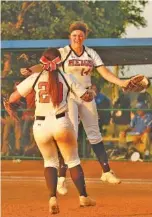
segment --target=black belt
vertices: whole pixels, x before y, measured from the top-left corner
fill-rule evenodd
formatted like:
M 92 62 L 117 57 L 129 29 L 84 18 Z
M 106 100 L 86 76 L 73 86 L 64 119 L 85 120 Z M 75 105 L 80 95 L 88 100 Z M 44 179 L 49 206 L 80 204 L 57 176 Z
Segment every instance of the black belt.
M 66 112 L 62 113 L 56 115 L 56 119 L 58 119 L 62 117 L 65 117 L 65 113 Z M 45 116 L 36 116 L 36 120 L 45 120 Z

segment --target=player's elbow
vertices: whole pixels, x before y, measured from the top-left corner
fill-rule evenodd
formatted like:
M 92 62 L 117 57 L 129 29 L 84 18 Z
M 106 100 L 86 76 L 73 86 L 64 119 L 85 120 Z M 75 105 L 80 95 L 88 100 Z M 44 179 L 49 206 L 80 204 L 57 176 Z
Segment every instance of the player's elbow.
M 16 91 L 12 93 L 9 98 L 9 103 L 14 103 L 20 99 L 21 97 L 21 96 L 18 91 Z
M 14 101 L 15 103 L 14 98 L 12 93 L 9 98 L 9 103 L 14 103 Z

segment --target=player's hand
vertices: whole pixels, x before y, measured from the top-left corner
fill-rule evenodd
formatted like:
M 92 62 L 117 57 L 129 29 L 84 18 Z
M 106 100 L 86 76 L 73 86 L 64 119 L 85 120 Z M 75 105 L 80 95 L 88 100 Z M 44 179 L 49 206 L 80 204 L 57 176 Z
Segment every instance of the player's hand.
M 123 90 L 123 91 L 127 93 L 128 92 L 140 92 L 144 91 L 150 86 L 150 82 L 149 78 L 148 78 L 145 76 L 141 74 L 137 74 L 139 75 L 133 76 L 128 80 L 124 81 Z
M 6 111 L 9 115 L 14 121 L 19 122 L 20 120 L 20 118 L 18 116 L 17 109 L 19 106 L 19 104 L 17 103 L 10 103 L 8 98 L 4 97 L 6 98 L 3 97 L 3 104 Z
M 26 77 L 34 73 L 40 73 L 43 69 L 43 65 L 42 64 L 39 64 L 35 65 L 29 68 L 21 68 L 20 71 L 21 74 Z
M 21 67 L 20 72 L 22 75 L 27 77 L 28 76 L 32 74 L 32 70 L 31 70 L 28 68 L 22 68 Z
M 83 95 L 82 97 L 81 95 L 81 99 L 85 101 L 86 102 L 91 102 L 93 100 L 94 96 L 93 92 L 89 90 L 87 90 Z

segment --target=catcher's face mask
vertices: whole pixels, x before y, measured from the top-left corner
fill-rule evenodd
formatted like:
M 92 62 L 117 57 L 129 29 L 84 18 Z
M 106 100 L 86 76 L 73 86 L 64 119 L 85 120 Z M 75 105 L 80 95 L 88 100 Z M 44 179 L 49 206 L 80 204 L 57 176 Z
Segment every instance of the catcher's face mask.
M 40 59 L 40 61 L 43 65 L 43 69 L 51 72 L 52 71 L 56 70 L 60 65 L 61 64 L 61 60 L 60 57 L 57 57 L 53 60 L 47 60 L 49 59 L 44 56 L 43 55 Z

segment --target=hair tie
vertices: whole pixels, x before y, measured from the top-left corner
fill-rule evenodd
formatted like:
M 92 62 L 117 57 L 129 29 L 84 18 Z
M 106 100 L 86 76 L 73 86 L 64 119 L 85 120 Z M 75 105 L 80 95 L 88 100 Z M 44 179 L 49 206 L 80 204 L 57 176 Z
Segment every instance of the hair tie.
M 57 57 L 53 60 L 52 61 L 47 59 L 47 57 L 43 56 L 40 58 L 40 61 L 43 65 L 43 69 L 48 71 L 51 72 L 57 69 L 57 65 L 61 63 L 61 61 L 60 57 Z

